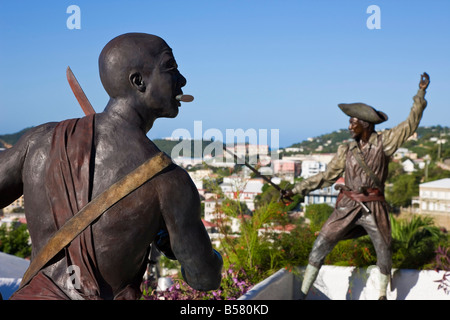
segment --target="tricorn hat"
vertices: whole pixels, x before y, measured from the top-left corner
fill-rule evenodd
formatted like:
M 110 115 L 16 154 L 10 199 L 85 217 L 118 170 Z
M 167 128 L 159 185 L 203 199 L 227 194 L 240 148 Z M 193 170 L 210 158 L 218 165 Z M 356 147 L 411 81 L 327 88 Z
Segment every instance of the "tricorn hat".
M 338 104 L 339 108 L 346 114 L 351 117 L 354 117 L 371 123 L 378 124 L 383 122 L 387 120 L 388 116 L 384 113 L 380 111 L 378 111 L 372 107 L 366 104 L 362 103 L 351 103 L 349 104 Z

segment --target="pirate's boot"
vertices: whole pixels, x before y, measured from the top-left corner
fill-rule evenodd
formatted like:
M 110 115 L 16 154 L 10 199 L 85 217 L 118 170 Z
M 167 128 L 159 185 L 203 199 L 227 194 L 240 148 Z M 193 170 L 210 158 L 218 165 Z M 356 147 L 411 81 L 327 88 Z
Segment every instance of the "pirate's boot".
M 387 287 L 390 280 L 390 276 L 388 273 L 387 275 L 380 273 L 380 279 L 379 296 L 379 300 L 387 300 Z
M 302 300 L 306 299 L 306 297 L 318 274 L 319 270 L 319 268 L 313 266 L 309 264 L 308 264 L 306 268 L 306 269 L 302 283 L 300 295 L 300 300 Z

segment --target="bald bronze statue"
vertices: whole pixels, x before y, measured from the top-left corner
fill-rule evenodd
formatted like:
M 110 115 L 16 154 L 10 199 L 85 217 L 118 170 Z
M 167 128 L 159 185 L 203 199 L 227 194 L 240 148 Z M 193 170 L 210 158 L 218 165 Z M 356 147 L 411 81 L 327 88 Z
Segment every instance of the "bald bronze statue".
M 130 33 L 116 37 L 105 46 L 99 57 L 99 68 L 101 81 L 110 99 L 103 112 L 81 118 L 40 125 L 30 130 L 11 148 L 0 153 L 0 209 L 24 194 L 27 221 L 33 248 L 32 259 L 62 225 L 93 199 L 148 160 L 161 152 L 146 135 L 157 118 L 177 116 L 180 103 L 176 97 L 180 95 L 187 81 L 180 73 L 171 49 L 164 40 L 156 36 L 142 33 Z M 141 295 L 140 286 L 147 263 L 150 243 L 154 243 L 164 253 L 180 262 L 185 280 L 193 288 L 206 291 L 218 288 L 221 281 L 222 257 L 212 247 L 210 239 L 200 218 L 200 199 L 196 188 L 186 171 L 172 164 L 110 208 L 45 265 L 33 278 L 13 295 L 10 299 L 138 299 Z M 78 286 L 67 285 L 73 274 L 67 270 L 72 266 L 79 268 Z

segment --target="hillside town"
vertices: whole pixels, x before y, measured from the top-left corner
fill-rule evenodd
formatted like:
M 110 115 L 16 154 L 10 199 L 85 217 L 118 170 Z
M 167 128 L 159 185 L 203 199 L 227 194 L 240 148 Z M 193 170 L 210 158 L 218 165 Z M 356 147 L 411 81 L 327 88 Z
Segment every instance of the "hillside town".
M 304 154 L 302 148 L 292 147 L 276 150 L 277 157 L 269 156 L 269 145 L 257 145 L 241 143 L 226 147 L 230 154 L 220 154 L 215 158 L 202 159 L 198 158 L 177 157 L 173 159 L 175 163 L 186 169 L 198 190 L 202 203 L 203 210 L 202 215 L 204 224 L 209 233 L 212 240 L 218 245 L 219 234 L 215 225 L 215 220 L 220 212 L 221 204 L 225 198 L 241 202 L 248 210 L 247 214 L 251 215 L 255 208 L 255 198 L 261 194 L 266 181 L 244 166 L 237 173 L 235 169 L 236 161 L 229 155 L 234 154 L 241 159 L 248 159 L 257 158 L 259 172 L 269 178 L 277 185 L 284 180 L 291 184 L 326 170 L 328 162 L 333 158 L 334 153 L 320 153 L 320 146 L 316 153 Z M 444 178 L 436 181 L 426 182 L 419 185 L 419 195 L 413 198 L 411 206 L 403 209 L 411 213 L 432 216 L 437 226 L 450 229 L 450 178 Z M 432 159 L 429 155 L 419 158 L 417 154 L 407 148 L 399 148 L 393 157 L 392 161 L 400 165 L 405 174 L 411 174 L 416 171 L 425 169 Z M 331 206 L 335 205 L 338 193 L 333 186 L 327 188 L 316 190 L 305 196 L 304 201 L 295 209 L 297 216 L 302 216 L 306 205 L 326 203 Z M 1 211 L 0 225 L 9 226 L 27 223 L 24 211 L 25 204 L 22 196 Z M 239 234 L 239 219 L 231 218 L 230 226 L 233 233 Z M 211 181 L 217 181 L 219 190 L 213 190 L 206 186 Z M 438 163 L 443 170 L 450 170 L 450 165 L 445 160 Z M 442 141 L 432 136 L 431 141 L 445 144 L 446 140 Z M 214 173 L 218 169 L 222 169 L 222 173 Z M 308 142 L 314 142 L 314 138 L 309 138 Z M 417 134 L 410 138 L 417 139 Z
M 270 177 L 273 182 L 277 184 L 284 180 L 292 184 L 326 170 L 328 164 L 335 154 L 331 153 L 320 153 L 323 148 L 318 147 L 315 153 L 305 154 L 303 148 L 291 147 L 278 150 L 279 157 L 275 159 L 266 156 L 268 152 L 268 146 L 242 144 L 229 147 L 231 152 L 241 157 L 249 158 L 264 149 L 258 163 L 260 173 Z M 206 181 L 219 178 L 213 169 L 219 167 L 230 169 L 235 165 L 229 161 L 216 161 L 209 159 L 207 167 L 201 159 L 194 160 L 179 157 L 174 159 L 179 165 L 187 169 L 198 189 L 204 205 L 203 221 L 213 239 L 218 239 L 217 229 L 214 222 L 224 200 L 219 194 L 207 189 L 204 185 Z M 450 178 L 446 178 L 419 183 L 419 194 L 412 199 L 411 207 L 401 208 L 401 212 L 431 216 L 435 221 L 436 225 L 446 229 L 450 229 Z M 252 175 L 251 171 L 244 167 L 241 171 L 221 178 L 219 186 L 219 191 L 225 198 L 240 201 L 249 209 L 249 215 L 255 208 L 255 199 L 261 193 L 265 182 L 262 178 Z M 426 170 L 430 164 L 432 157 L 428 154 L 420 158 L 417 153 L 407 148 L 399 148 L 392 158 L 392 162 L 399 165 L 404 174 L 409 175 L 419 170 Z M 316 190 L 305 196 L 304 201 L 296 208 L 298 217 L 303 215 L 305 206 L 313 204 L 327 204 L 334 207 L 339 192 L 332 186 L 320 190 Z M 231 226 L 232 232 L 239 233 L 239 219 L 231 217 Z M 428 140 L 432 143 L 444 144 L 447 140 L 440 138 L 432 137 Z M 436 164 L 445 171 L 450 169 L 446 161 L 440 161 Z M 410 138 L 411 141 L 418 140 L 417 133 Z M 314 138 L 309 138 L 308 142 L 314 142 Z M 325 141 L 326 146 L 332 141 Z
M 299 180 L 304 179 L 326 170 L 328 162 L 334 157 L 333 153 L 326 154 L 320 153 L 306 155 L 299 153 L 293 155 L 291 147 L 289 156 L 281 156 L 280 159 L 273 160 L 270 166 L 260 168 L 260 172 L 264 172 L 278 185 L 283 179 L 292 184 Z M 419 184 L 419 195 L 413 198 L 411 207 L 401 209 L 406 212 L 431 216 L 435 221 L 436 225 L 448 229 L 450 228 L 450 177 L 433 181 Z M 262 193 L 262 189 L 265 182 L 262 178 L 252 176 L 250 171 L 245 168 L 238 173 L 225 177 L 219 186 L 221 191 L 226 198 L 240 201 L 246 205 L 251 212 L 255 209 L 255 197 Z M 217 193 L 211 193 L 204 189 L 203 182 L 211 177 L 215 177 L 212 169 L 202 169 L 189 172 L 198 189 L 204 204 L 204 222 L 207 227 L 214 231 L 214 215 L 222 200 Z M 417 154 L 405 148 L 400 148 L 394 155 L 392 161 L 400 165 L 405 174 L 411 174 L 416 171 L 425 169 L 430 162 L 430 157 L 418 158 Z M 305 196 L 304 200 L 297 209 L 299 216 L 303 215 L 305 206 L 313 204 L 327 204 L 334 207 L 339 192 L 333 186 L 313 191 Z M 443 161 L 439 165 L 446 170 L 450 169 Z M 238 228 L 235 221 L 232 228 Z M 251 150 L 250 145 L 247 150 Z M 183 161 L 179 164 L 183 166 Z

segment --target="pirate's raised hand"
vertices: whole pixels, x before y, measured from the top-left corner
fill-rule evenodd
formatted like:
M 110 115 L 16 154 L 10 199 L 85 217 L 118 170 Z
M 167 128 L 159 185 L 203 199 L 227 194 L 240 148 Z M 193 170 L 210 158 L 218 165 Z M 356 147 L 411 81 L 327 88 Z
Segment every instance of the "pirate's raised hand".
M 429 75 L 425 72 L 421 75 L 421 79 L 419 84 L 419 88 L 423 90 L 426 90 L 429 84 L 430 80 Z

